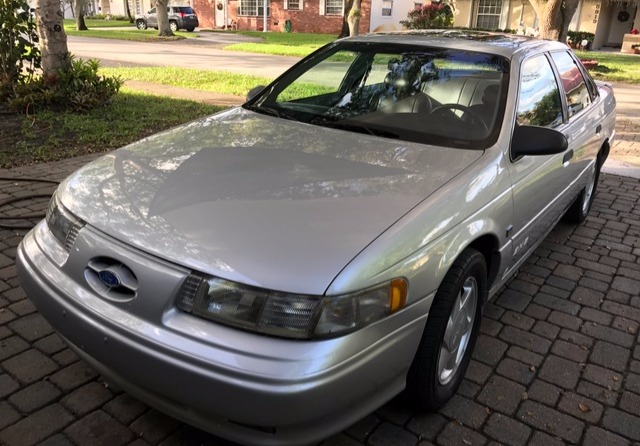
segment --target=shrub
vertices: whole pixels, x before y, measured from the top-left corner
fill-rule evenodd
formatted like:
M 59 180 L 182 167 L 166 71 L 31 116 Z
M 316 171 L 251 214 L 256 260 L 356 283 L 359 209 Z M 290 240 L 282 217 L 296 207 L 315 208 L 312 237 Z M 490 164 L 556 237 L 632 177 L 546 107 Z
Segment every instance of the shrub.
M 406 29 L 429 29 L 448 28 L 452 27 L 454 19 L 452 10 L 449 5 L 442 3 L 430 3 L 432 4 L 419 5 L 408 13 L 407 19 L 400 22 Z
M 107 77 L 98 75 L 99 62 L 95 60 L 86 60 L 80 59 L 76 60 L 72 58 L 70 68 L 66 70 L 62 70 L 56 78 L 49 79 L 41 77 L 33 80 L 32 82 L 17 86 L 13 90 L 13 94 L 8 103 L 13 108 L 25 112 L 45 108 L 57 110 L 70 109 L 77 111 L 85 111 L 108 103 L 119 90 L 122 84 L 122 79 L 118 77 Z
M 580 45 L 583 40 L 587 40 L 588 42 L 592 43 L 595 37 L 595 34 L 589 32 L 579 31 L 568 31 L 567 35 L 568 39 L 576 45 Z
M 96 13 L 98 14 L 94 14 L 85 16 L 86 19 L 101 20 L 106 20 L 107 18 L 107 14 L 101 13 Z M 124 20 L 128 21 L 130 19 L 125 15 L 115 15 L 109 14 L 109 20 L 117 20 L 124 21 Z
M 11 92 L 14 86 L 27 82 L 33 77 L 35 70 L 40 67 L 40 52 L 34 42 L 37 40 L 36 25 L 27 2 L 22 0 L 1 0 L 0 5 L 0 101 L 4 101 Z
M 487 32 L 503 33 L 508 34 L 516 34 L 517 30 L 515 29 L 511 29 L 507 28 L 503 29 L 496 28 L 488 29 L 479 28 L 459 27 L 453 27 L 454 30 L 467 31 L 478 32 L 476 31 Z

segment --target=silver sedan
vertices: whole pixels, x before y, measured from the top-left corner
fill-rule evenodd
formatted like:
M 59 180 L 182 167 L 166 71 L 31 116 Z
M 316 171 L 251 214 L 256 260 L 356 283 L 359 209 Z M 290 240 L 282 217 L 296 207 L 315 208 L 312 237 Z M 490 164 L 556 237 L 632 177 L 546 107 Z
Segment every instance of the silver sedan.
M 253 89 L 245 105 L 154 135 L 98 159 L 64 180 L 51 202 L 47 218 L 25 237 L 18 251 L 19 276 L 31 300 L 81 357 L 128 392 L 164 412 L 213 433 L 241 443 L 264 445 L 298 445 L 316 442 L 352 424 L 404 390 L 408 402 L 430 411 L 442 407 L 460 386 L 477 337 L 483 306 L 520 266 L 562 217 L 579 224 L 587 216 L 596 190 L 599 173 L 614 138 L 615 101 L 610 87 L 595 83 L 568 47 L 560 43 L 492 33 L 452 31 L 371 35 L 336 41 L 305 59 L 268 86 Z

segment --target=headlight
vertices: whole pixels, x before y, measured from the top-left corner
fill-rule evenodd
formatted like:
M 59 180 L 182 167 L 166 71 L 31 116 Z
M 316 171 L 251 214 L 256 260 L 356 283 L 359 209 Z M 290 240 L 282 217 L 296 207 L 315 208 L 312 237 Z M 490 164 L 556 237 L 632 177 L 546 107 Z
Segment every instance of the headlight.
M 84 222 L 72 215 L 69 211 L 65 209 L 59 201 L 55 193 L 50 201 L 46 216 L 46 221 L 49 229 L 60 244 L 64 246 L 66 251 L 69 252 L 80 230 L 84 226 Z
M 265 334 L 290 338 L 305 339 L 335 337 L 359 329 L 401 309 L 406 304 L 407 284 L 404 279 L 395 279 L 387 283 L 355 293 L 339 296 L 309 296 L 270 291 L 242 285 L 217 278 L 191 275 L 185 283 L 176 303 L 178 308 L 186 312 L 224 324 Z

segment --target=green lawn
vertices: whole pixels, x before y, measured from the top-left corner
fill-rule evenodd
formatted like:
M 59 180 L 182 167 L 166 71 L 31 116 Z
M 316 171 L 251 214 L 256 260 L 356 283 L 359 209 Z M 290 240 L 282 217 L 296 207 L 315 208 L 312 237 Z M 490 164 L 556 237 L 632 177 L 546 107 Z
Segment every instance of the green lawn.
M 262 42 L 233 44 L 224 48 L 227 50 L 258 53 L 279 55 L 300 57 L 304 57 L 322 46 L 335 40 L 338 36 L 326 34 L 294 33 L 284 33 L 270 32 L 266 33 L 254 31 L 243 31 L 238 33 L 244 35 L 262 38 Z
M 224 108 L 190 101 L 180 100 L 149 95 L 123 88 L 111 103 L 104 107 L 97 108 L 85 113 L 65 112 L 43 112 L 27 117 L 20 115 L 11 115 L 11 119 L 24 121 L 21 126 L 19 121 L 15 123 L 21 130 L 20 135 L 0 148 L 0 164 L 3 168 L 67 158 L 92 153 L 102 152 L 117 148 L 163 130 L 188 121 L 220 111 Z
M 85 23 L 88 28 L 101 27 L 99 28 L 114 27 L 123 27 L 127 26 L 135 27 L 135 23 L 131 23 L 127 20 L 112 20 L 90 19 L 85 19 Z M 75 27 L 75 19 L 64 19 L 65 30 L 69 26 Z
M 225 71 L 213 71 L 174 67 L 122 67 L 116 68 L 100 67 L 99 74 L 109 76 L 119 76 L 124 80 L 132 80 L 199 90 L 232 95 L 245 96 L 250 89 L 258 85 L 266 85 L 274 79 L 256 76 L 232 73 Z
M 76 30 L 75 20 L 65 19 L 64 23 L 65 31 L 68 35 L 77 36 L 99 38 L 135 41 L 142 41 L 147 42 L 181 40 L 185 38 L 195 38 L 199 37 L 197 34 L 179 31 L 174 33 L 175 37 L 160 37 L 157 35 L 158 31 L 153 29 L 139 30 L 134 27 L 126 30 L 116 29 L 95 29 L 100 26 L 93 27 L 87 22 L 88 31 L 80 31 Z M 103 23 L 114 21 L 92 20 L 90 22 Z M 126 23 L 128 27 L 128 22 L 124 22 Z
M 626 54 L 609 52 L 587 51 L 574 51 L 582 60 L 597 60 L 600 64 L 595 68 L 589 71 L 594 78 L 609 81 L 613 81 L 636 84 L 640 84 L 640 56 L 631 54 Z

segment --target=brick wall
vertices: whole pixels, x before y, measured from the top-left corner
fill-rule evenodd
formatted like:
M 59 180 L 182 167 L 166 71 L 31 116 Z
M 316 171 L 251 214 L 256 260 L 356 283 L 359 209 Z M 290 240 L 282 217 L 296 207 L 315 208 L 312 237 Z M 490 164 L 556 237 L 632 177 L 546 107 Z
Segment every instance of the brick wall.
M 267 26 L 269 31 L 278 32 L 283 32 L 285 28 L 285 21 L 290 19 L 293 32 L 321 33 L 336 34 L 340 32 L 342 24 L 342 16 L 319 15 L 319 0 L 305 0 L 302 11 L 284 10 L 284 0 L 270 0 L 271 10 L 271 17 L 268 17 Z M 237 16 L 238 0 L 228 0 L 228 11 L 229 21 L 236 21 L 239 30 L 263 30 L 263 17 L 257 17 Z M 221 0 L 192 0 L 192 4 L 198 15 L 201 28 L 215 28 L 214 16 L 216 3 Z M 370 0 L 362 0 L 362 13 L 359 28 L 361 34 L 369 33 L 370 21 L 370 12 L 371 4 Z
M 196 12 L 198 16 L 199 23 L 201 28 L 206 28 L 211 29 L 215 28 L 215 5 L 221 0 L 191 0 L 192 7 Z

